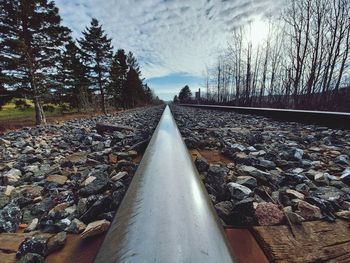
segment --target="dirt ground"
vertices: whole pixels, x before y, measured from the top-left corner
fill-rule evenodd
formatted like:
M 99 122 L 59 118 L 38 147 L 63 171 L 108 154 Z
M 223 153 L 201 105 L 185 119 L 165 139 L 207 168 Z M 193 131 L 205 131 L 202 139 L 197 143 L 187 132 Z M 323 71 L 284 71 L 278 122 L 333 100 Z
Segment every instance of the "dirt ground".
M 13 130 L 22 129 L 20 128 L 27 127 L 34 127 L 35 125 L 35 118 L 29 117 L 31 118 L 25 117 L 23 118 L 16 118 L 12 119 L 0 120 L 0 134 Z M 66 113 L 66 114 L 55 116 L 50 116 L 46 117 L 47 123 L 50 124 L 59 124 L 72 119 L 86 118 L 90 118 L 96 116 L 102 115 L 102 113 Z M 114 111 L 110 113 L 114 113 L 119 111 Z

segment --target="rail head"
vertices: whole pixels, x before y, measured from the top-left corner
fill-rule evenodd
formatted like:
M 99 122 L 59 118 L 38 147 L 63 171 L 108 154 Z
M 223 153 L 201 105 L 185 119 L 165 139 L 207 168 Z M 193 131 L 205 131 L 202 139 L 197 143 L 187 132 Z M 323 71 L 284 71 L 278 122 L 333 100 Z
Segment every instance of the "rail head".
M 102 245 L 95 259 L 95 263 L 117 262 L 216 262 L 220 263 L 235 262 L 231 249 L 211 202 L 193 164 L 168 106 L 167 106 L 155 131 L 138 169 L 120 206 Z
M 231 106 L 213 105 L 195 104 L 178 104 L 176 105 L 183 106 L 199 108 L 228 111 L 232 111 L 245 114 L 252 114 L 264 116 L 283 121 L 290 121 L 303 123 L 310 124 L 320 125 L 332 128 L 350 129 L 350 113 L 344 112 L 317 111 L 305 110 L 278 109 L 272 108 L 243 107 Z

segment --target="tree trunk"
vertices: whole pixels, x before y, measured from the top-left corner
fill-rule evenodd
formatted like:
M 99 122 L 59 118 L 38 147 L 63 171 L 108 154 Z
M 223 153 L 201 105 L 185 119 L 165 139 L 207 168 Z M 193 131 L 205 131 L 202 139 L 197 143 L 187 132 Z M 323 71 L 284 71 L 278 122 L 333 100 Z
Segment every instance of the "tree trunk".
M 35 112 L 36 125 L 44 125 L 46 124 L 46 120 L 45 116 L 39 96 L 36 85 L 35 85 L 34 81 L 31 81 L 31 85 L 33 92 L 34 96 L 34 100 Z
M 105 100 L 104 91 L 102 87 L 100 85 L 101 100 L 101 107 L 103 114 L 107 115 L 105 114 L 107 114 L 105 106 Z

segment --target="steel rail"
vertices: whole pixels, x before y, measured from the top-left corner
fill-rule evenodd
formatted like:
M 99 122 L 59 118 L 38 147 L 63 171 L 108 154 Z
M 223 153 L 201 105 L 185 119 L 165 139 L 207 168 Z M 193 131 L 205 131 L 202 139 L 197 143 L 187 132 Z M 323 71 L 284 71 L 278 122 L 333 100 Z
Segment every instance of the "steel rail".
M 167 105 L 136 173 L 111 225 L 109 230 L 95 259 L 94 263 L 119 262 L 148 262 L 171 263 L 190 262 L 201 263 L 206 262 L 215 263 L 236 262 L 221 225 L 209 198 L 190 157 L 170 110 Z
M 195 107 L 199 108 L 238 112 L 239 113 L 260 115 L 283 121 L 290 121 L 297 122 L 320 125 L 332 128 L 339 128 L 350 129 L 350 113 L 342 112 L 319 111 L 301 110 L 278 109 L 272 108 L 241 107 L 231 106 L 212 105 L 192 104 L 177 104 L 181 106 Z

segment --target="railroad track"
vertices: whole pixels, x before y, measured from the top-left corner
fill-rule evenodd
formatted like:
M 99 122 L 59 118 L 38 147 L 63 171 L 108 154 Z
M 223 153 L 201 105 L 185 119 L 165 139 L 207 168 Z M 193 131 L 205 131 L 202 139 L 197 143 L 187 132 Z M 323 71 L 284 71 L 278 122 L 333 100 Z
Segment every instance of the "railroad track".
M 270 108 L 243 107 L 229 106 L 212 105 L 192 104 L 178 104 L 182 106 L 192 107 L 199 108 L 217 110 L 239 112 L 237 113 L 252 114 L 259 115 L 272 118 L 277 120 L 298 122 L 312 124 L 320 125 L 332 128 L 350 129 L 350 113 L 342 112 L 319 111 L 299 110 L 278 109 Z
M 167 106 L 154 133 L 138 169 L 113 221 L 101 247 L 95 259 L 95 263 L 110 262 L 214 262 L 223 263 L 236 261 L 222 227 L 187 150 L 170 110 Z
M 95 258 L 95 263 L 110 262 L 238 262 L 237 258 L 243 259 L 241 253 L 238 258 L 233 251 L 227 236 L 217 215 L 211 201 L 187 150 L 169 107 L 167 106 L 152 137 L 139 167 L 120 206 L 100 249 Z M 204 105 L 181 105 L 186 106 L 209 109 L 231 111 L 242 113 L 261 115 L 284 121 L 295 121 L 316 124 L 334 128 L 350 129 L 350 114 L 346 113 L 250 108 Z M 248 253 L 254 254 L 256 262 L 265 262 L 266 258 L 255 251 L 259 249 L 249 249 Z M 240 244 L 242 250 L 246 249 L 247 244 Z
M 75 247 L 70 245 L 72 250 L 67 252 L 66 259 L 71 255 L 79 255 L 90 244 L 90 261 L 101 262 L 268 262 L 267 257 L 273 261 L 276 255 L 283 259 L 290 258 L 290 262 L 303 262 L 293 260 L 302 257 L 298 251 L 303 251 L 303 245 L 288 255 L 279 249 L 282 241 L 291 252 L 290 241 L 297 237 L 296 242 L 301 244 L 306 237 L 303 231 L 290 232 L 282 221 L 270 228 L 254 225 L 248 229 L 246 224 L 242 230 L 234 223 L 227 222 L 217 205 L 226 202 L 236 204 L 230 199 L 220 199 L 212 192 L 211 183 L 206 180 L 211 168 L 228 168 L 232 161 L 237 162 L 237 167 L 231 168 L 225 174 L 230 176 L 243 167 L 239 163 L 249 160 L 245 157 L 244 152 L 257 151 L 254 147 L 247 148 L 238 144 L 233 147 L 245 148 L 238 157 L 234 155 L 218 163 L 212 158 L 216 153 L 220 159 L 225 157 L 223 147 L 229 145 L 232 141 L 248 145 L 259 144 L 258 142 L 248 143 L 243 135 L 259 135 L 259 130 L 264 132 L 268 145 L 270 141 L 268 134 L 283 134 L 283 139 L 299 140 L 293 135 L 301 135 L 311 141 L 325 139 L 326 147 L 319 144 L 308 151 L 307 143 L 302 147 L 306 152 L 320 156 L 319 152 L 328 151 L 332 156 L 324 160 L 326 163 L 338 155 L 343 156 L 340 162 L 346 162 L 344 155 L 340 155 L 348 145 L 348 131 L 334 130 L 306 125 L 305 130 L 318 130 L 311 139 L 297 129 L 304 125 L 273 122 L 265 118 L 252 116 L 252 121 L 244 115 L 192 109 L 185 107 L 171 107 L 175 117 L 176 123 L 168 106 L 164 111 L 136 173 L 120 206 L 100 249 L 96 254 L 98 247 L 90 242 L 96 238 L 82 242 L 78 240 Z M 338 127 L 347 127 L 349 114 L 277 110 L 267 109 L 253 109 L 203 105 L 183 105 L 209 109 L 258 114 L 283 120 L 294 120 L 314 123 L 323 119 L 323 125 L 330 126 L 324 121 L 332 116 L 340 121 Z M 322 247 L 313 249 L 323 255 L 305 253 L 317 259 L 327 259 L 332 255 L 343 255 L 343 250 L 348 251 L 350 233 L 346 223 L 337 220 L 336 227 L 340 231 L 332 231 L 332 235 L 337 236 L 336 242 L 343 240 L 342 245 L 330 251 Z M 318 243 L 333 247 L 333 241 L 327 237 L 330 225 L 324 223 L 302 222 L 314 240 L 323 239 Z M 214 137 L 207 141 L 205 147 L 185 145 L 183 140 L 191 142 L 193 135 L 197 141 L 206 140 L 205 136 Z M 201 170 L 197 163 L 198 157 L 208 158 L 206 171 Z M 199 175 L 191 159 L 191 154 L 201 174 Z M 225 177 L 225 184 L 237 180 Z M 110 126 L 109 128 L 127 128 L 123 126 Z M 292 130 L 293 136 L 288 137 L 288 130 Z M 182 139 L 177 123 L 184 137 Z M 147 118 L 145 124 L 151 121 Z M 213 123 L 213 118 L 219 121 Z M 193 154 L 193 148 L 198 154 Z M 288 113 L 285 117 L 282 112 Z M 288 237 L 280 240 L 279 237 Z M 338 147 L 333 147 L 334 142 Z M 206 190 L 201 178 L 206 185 Z M 297 144 L 289 144 L 293 147 Z M 252 187 L 253 191 L 257 186 Z M 269 126 L 269 122 L 274 124 Z M 329 180 L 334 180 L 334 176 Z

